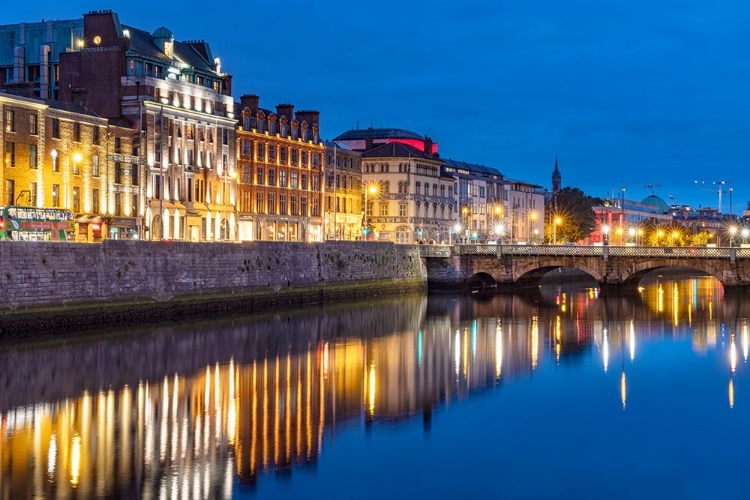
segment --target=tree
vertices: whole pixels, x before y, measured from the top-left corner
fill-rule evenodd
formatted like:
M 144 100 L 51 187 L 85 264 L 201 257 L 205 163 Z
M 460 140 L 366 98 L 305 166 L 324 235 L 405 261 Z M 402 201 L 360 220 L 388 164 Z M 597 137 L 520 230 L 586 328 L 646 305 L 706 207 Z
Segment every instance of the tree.
M 556 238 L 557 243 L 570 242 L 576 242 L 587 237 L 597 225 L 593 207 L 602 203 L 600 199 L 589 196 L 578 188 L 566 187 L 557 192 L 546 206 L 545 211 L 549 218 L 545 224 L 545 238 L 548 243 L 553 243 Z M 554 221 L 559 219 L 559 224 Z

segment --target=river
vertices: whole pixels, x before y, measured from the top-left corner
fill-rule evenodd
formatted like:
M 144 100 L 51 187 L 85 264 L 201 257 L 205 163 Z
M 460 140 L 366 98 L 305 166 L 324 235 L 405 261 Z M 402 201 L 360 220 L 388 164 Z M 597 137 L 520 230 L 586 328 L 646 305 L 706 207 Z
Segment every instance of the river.
M 749 300 L 725 295 L 714 278 L 653 275 L 634 297 L 604 297 L 585 283 L 549 279 L 536 296 L 412 296 L 243 317 L 234 317 L 111 332 L 98 332 L 5 345 L 0 353 L 0 498 L 492 498 L 696 498 L 743 494 L 749 459 L 743 445 L 750 440 Z

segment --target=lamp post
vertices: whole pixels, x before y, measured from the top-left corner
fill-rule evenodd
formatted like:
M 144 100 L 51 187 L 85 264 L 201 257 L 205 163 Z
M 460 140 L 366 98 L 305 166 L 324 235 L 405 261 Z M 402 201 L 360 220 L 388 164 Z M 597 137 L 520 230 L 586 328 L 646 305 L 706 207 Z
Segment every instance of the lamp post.
M 747 228 L 743 228 L 741 231 L 741 235 L 742 239 L 741 243 L 744 244 L 745 244 L 748 237 L 749 235 L 750 237 L 750 229 Z
M 505 229 L 504 225 L 499 223 L 495 226 L 494 231 L 496 236 L 496 240 L 501 244 L 502 244 L 502 237 L 504 233 Z
M 609 244 L 609 234 L 610 228 L 606 223 L 604 226 L 603 224 L 601 231 L 602 231 L 603 239 L 603 245 L 606 245 L 605 246 Z
M 532 230 L 531 239 L 531 243 L 535 245 L 536 236 L 537 232 L 536 227 L 536 222 L 538 217 L 538 213 L 536 211 L 532 211 L 530 214 L 531 226 Z
M 629 227 L 628 233 L 630 238 L 630 242 L 633 243 L 635 243 L 634 237 L 635 239 L 636 232 L 635 228 L 631 227 L 630 229 Z
M 637 235 L 638 237 L 636 241 L 637 244 L 639 239 L 640 240 L 640 244 L 642 247 L 644 243 L 643 241 L 643 237 L 644 233 L 642 228 L 639 228 L 637 231 Z
M 553 223 L 553 244 L 557 245 L 557 227 L 562 221 L 560 217 L 555 215 Z
M 367 241 L 368 231 L 368 222 L 367 218 L 368 214 L 368 193 L 374 196 L 377 192 L 377 186 L 373 184 L 369 184 L 371 185 L 365 187 L 365 206 L 364 223 L 364 227 L 363 231 L 365 239 Z

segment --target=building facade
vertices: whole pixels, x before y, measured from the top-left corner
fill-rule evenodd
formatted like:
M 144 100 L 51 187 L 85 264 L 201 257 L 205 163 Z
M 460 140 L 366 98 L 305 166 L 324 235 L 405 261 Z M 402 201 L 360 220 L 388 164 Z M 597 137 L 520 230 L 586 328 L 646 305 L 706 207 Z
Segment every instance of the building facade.
M 123 175 L 120 162 L 107 160 L 123 151 L 130 151 L 132 135 L 130 129 L 118 126 L 78 105 L 57 101 L 47 101 L 8 94 L 0 93 L 0 115 L 3 119 L 0 134 L 3 162 L 0 183 L 3 205 L 18 205 L 40 208 L 59 208 L 72 210 L 74 217 L 74 228 L 71 240 L 93 242 L 108 238 L 127 238 L 133 235 L 116 229 L 118 218 L 130 215 L 134 208 L 122 195 L 122 191 L 132 189 L 132 180 Z
M 231 96 L 231 76 L 222 72 L 220 60 L 213 56 L 209 44 L 203 41 L 178 42 L 168 28 L 161 27 L 150 33 L 121 23 L 117 14 L 110 11 L 93 11 L 83 16 L 83 38 L 73 49 L 60 55 L 60 79 L 67 83 L 60 88 L 60 100 L 84 105 L 104 117 L 131 124 L 134 146 L 121 157 L 113 158 L 128 166 L 124 170 L 131 178 L 131 189 L 114 182 L 111 190 L 120 191 L 125 204 L 134 207 L 132 218 L 120 221 L 141 238 L 198 241 L 233 240 L 237 239 L 236 194 L 236 151 L 234 102 Z
M 455 223 L 456 211 L 453 177 L 445 173 L 443 161 L 412 146 L 397 141 L 373 147 L 362 154 L 362 180 L 365 203 L 364 226 L 367 239 L 400 243 L 448 243 L 452 237 L 452 229 Z
M 348 240 L 360 240 L 363 236 L 363 222 L 362 157 L 361 153 L 351 150 L 345 146 L 334 142 L 326 142 L 324 155 L 326 173 L 324 186 L 325 192 L 325 233 L 327 239 Z
M 295 111 L 292 104 L 279 104 L 275 111 L 259 108 L 259 95 L 242 95 L 239 107 L 239 127 L 237 133 L 239 148 L 238 164 L 239 168 L 238 184 L 239 198 L 239 234 L 241 240 L 294 241 L 322 241 L 324 237 L 323 200 L 323 154 L 324 146 L 320 139 L 319 111 Z

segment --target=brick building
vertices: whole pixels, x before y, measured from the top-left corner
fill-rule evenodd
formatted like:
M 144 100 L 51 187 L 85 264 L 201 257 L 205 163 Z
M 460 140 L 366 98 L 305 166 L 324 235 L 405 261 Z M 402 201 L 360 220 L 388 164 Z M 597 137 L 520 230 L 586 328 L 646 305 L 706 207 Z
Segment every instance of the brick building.
M 324 185 L 325 195 L 325 234 L 327 239 L 358 240 L 363 237 L 363 203 L 361 153 L 352 150 L 343 145 L 333 142 L 325 142 L 325 160 L 326 180 Z
M 110 234 L 109 230 L 119 218 L 130 216 L 134 208 L 126 203 L 121 191 L 132 189 L 132 179 L 122 177 L 121 162 L 106 162 L 109 154 L 131 150 L 131 129 L 116 126 L 87 109 L 71 103 L 30 98 L 0 92 L 0 115 L 2 119 L 0 131 L 0 143 L 2 147 L 3 167 L 0 171 L 0 185 L 3 205 L 18 205 L 42 208 L 64 208 L 73 211 L 75 224 L 74 241 L 98 241 L 107 236 L 118 238 L 130 237 L 127 232 Z
M 239 107 L 240 118 L 237 133 L 239 148 L 239 176 L 237 180 L 239 195 L 239 231 L 241 240 L 296 241 L 322 241 L 323 235 L 322 199 L 323 165 L 322 157 L 324 146 L 320 139 L 319 111 L 294 111 L 293 104 L 279 104 L 275 111 L 259 107 L 259 95 L 242 95 Z

